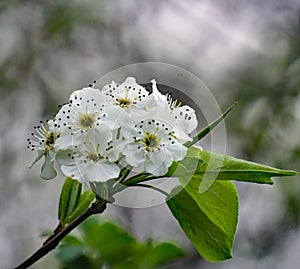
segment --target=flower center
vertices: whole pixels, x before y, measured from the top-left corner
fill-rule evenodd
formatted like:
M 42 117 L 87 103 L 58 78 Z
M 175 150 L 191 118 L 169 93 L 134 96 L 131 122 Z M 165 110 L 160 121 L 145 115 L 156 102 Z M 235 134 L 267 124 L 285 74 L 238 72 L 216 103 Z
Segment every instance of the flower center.
M 118 105 L 122 108 L 128 108 L 132 105 L 132 101 L 128 98 L 129 92 L 129 90 L 127 86 L 125 88 L 125 97 L 116 98 L 117 104 Z
M 84 129 L 88 129 L 92 128 L 95 122 L 95 116 L 92 114 L 81 114 L 79 120 L 79 125 Z
M 145 131 L 144 136 L 141 140 L 142 143 L 145 147 L 147 151 L 149 151 L 153 149 L 158 148 L 158 147 L 160 143 L 160 139 L 154 134 L 156 133 L 151 134 Z
M 116 99 L 117 103 L 117 105 L 118 105 L 123 108 L 127 108 L 131 106 L 132 103 L 131 100 L 125 97 L 126 98 L 118 98 Z
M 104 157 L 99 154 L 91 153 L 87 156 L 87 160 L 90 160 L 94 162 L 95 163 L 99 161 L 104 159 Z
M 59 138 L 59 134 L 55 132 L 49 132 L 51 133 L 45 132 L 45 145 L 50 148 L 54 145 L 56 139 Z

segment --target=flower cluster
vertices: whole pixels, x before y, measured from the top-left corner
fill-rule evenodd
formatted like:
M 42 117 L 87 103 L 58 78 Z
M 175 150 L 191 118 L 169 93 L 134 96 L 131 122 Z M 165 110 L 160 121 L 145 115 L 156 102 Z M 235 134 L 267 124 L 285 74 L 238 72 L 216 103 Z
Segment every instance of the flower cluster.
M 113 178 L 118 178 L 121 170 L 124 166 L 134 168 L 141 167 L 142 170 L 155 176 L 165 175 L 173 161 L 179 161 L 183 159 L 187 150 L 183 143 L 192 139 L 188 136 L 197 126 L 195 111 L 187 105 L 182 105 L 172 99 L 170 95 L 163 95 L 157 88 L 156 81 L 152 80 L 152 92 L 150 93 L 143 87 L 137 83 L 134 77 L 128 77 L 121 85 L 114 82 L 104 86 L 101 90 L 89 87 L 74 91 L 71 95 L 68 103 L 64 104 L 53 119 L 49 120 L 45 125 L 36 126 L 31 139 L 27 139 L 31 150 L 37 150 L 38 156 L 34 162 L 35 163 L 44 156 L 45 160 L 41 170 L 41 177 L 47 179 L 55 178 L 56 174 L 54 162 L 56 163 L 64 175 L 76 179 L 81 182 L 103 182 Z

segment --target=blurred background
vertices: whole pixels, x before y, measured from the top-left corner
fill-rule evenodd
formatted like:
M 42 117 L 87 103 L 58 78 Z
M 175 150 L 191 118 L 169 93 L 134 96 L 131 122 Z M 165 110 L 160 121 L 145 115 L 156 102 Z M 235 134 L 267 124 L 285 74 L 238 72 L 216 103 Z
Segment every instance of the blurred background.
M 26 140 L 32 131 L 32 127 L 42 119 L 49 119 L 57 110 L 57 105 L 66 101 L 71 91 L 84 86 L 119 67 L 137 62 L 154 61 L 173 64 L 186 69 L 202 79 L 210 89 L 223 110 L 238 99 L 239 105 L 226 120 L 227 136 L 227 154 L 281 168 L 300 170 L 300 58 L 299 1 L 295 0 L 213 0 L 195 0 L 129 1 L 114 0 L 40 1 L 0 0 L 0 212 L 0 268 L 13 268 L 42 244 L 41 232 L 55 227 L 59 192 L 63 182 L 62 176 L 47 182 L 39 178 L 40 163 L 29 171 L 28 167 L 36 155 L 26 150 Z M 130 209 L 111 205 L 105 215 L 142 242 L 150 238 L 157 240 L 170 240 L 183 248 L 186 254 L 184 258 L 163 268 L 181 268 L 222 269 L 232 268 L 255 269 L 297 268 L 300 248 L 300 177 L 276 180 L 275 186 L 260 186 L 253 184 L 237 184 L 240 198 L 239 223 L 233 252 L 234 259 L 216 264 L 205 262 L 196 252 L 181 231 L 177 223 L 165 205 L 142 209 Z M 59 268 L 59 261 L 51 254 L 31 268 Z

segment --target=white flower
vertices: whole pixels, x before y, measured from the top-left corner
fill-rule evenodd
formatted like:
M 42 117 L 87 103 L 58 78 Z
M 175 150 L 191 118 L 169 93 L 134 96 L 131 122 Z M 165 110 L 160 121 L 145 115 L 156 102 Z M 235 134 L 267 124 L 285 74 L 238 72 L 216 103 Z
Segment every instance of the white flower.
M 182 142 L 188 141 L 192 139 L 187 135 L 196 129 L 198 123 L 197 120 L 195 111 L 190 107 L 186 105 L 182 106 L 180 102 L 172 99 L 171 95 L 164 95 L 160 93 L 157 87 L 155 79 L 151 80 L 152 84 L 152 93 L 140 103 L 139 102 L 139 106 L 143 107 L 147 111 L 155 111 L 159 107 L 165 110 L 165 114 L 170 114 L 172 118 L 171 121 L 173 121 L 175 136 Z
M 105 95 L 109 97 L 108 102 L 113 105 L 116 105 L 120 107 L 125 109 L 129 109 L 133 107 L 139 102 L 140 102 L 145 98 L 147 97 L 149 93 L 148 92 L 145 88 L 138 84 L 136 82 L 135 78 L 131 77 L 127 77 L 123 83 L 119 85 L 114 82 L 103 87 L 102 91 Z
M 91 88 L 84 88 L 84 89 L 76 91 L 71 94 L 70 101 L 68 104 L 63 105 L 55 117 L 55 126 L 60 130 L 61 136 L 57 141 L 55 145 L 58 150 L 64 150 L 72 146 L 77 145 L 81 143 L 80 137 L 86 135 L 90 131 L 98 128 L 99 126 L 104 124 L 105 113 L 102 112 L 104 105 L 105 101 L 105 97 L 99 90 Z
M 118 178 L 122 166 L 142 167 L 144 171 L 155 176 L 161 176 L 165 175 L 173 161 L 180 161 L 186 156 L 187 148 L 182 144 L 190 139 L 189 134 L 197 127 L 197 121 L 195 111 L 187 105 L 182 106 L 169 95 L 164 95 L 157 90 L 156 81 L 152 79 L 152 91 L 151 95 L 143 86 L 137 84 L 135 78 L 127 77 L 125 81 L 119 85 L 113 82 L 100 90 L 89 87 L 74 91 L 69 98 L 69 102 L 61 107 L 54 119 L 49 121 L 45 127 L 42 125 L 35 128 L 36 132 L 32 134 L 33 138 L 28 140 L 29 148 L 38 152 L 38 156 L 33 164 L 45 155 L 45 161 L 42 168 L 41 177 L 48 179 L 55 177 L 54 161 L 56 160 L 62 173 L 66 176 L 77 179 L 81 182 L 104 182 L 110 179 Z
M 124 153 L 126 157 L 126 162 L 133 167 L 137 167 L 143 165 L 145 171 L 156 176 L 161 176 L 167 173 L 168 169 L 172 162 L 182 160 L 186 154 L 187 148 L 182 145 L 175 137 L 172 125 L 161 119 L 149 118 L 138 122 L 130 132 L 129 143 L 124 149 Z
M 41 177 L 45 179 L 50 179 L 55 178 L 57 174 L 54 168 L 54 162 L 56 151 L 55 153 L 54 147 L 55 143 L 60 135 L 54 125 L 53 120 L 48 120 L 45 127 L 41 121 L 39 125 L 34 127 L 35 132 L 31 133 L 32 137 L 31 139 L 27 139 L 28 143 L 27 148 L 39 152 L 37 157 L 29 168 L 30 168 L 44 156 L 45 156 L 44 164 L 41 169 Z
M 171 114 L 172 114 L 175 121 L 177 127 L 187 134 L 189 134 L 194 131 L 197 127 L 198 123 L 194 109 L 186 105 L 182 106 L 171 105 Z
M 114 141 L 112 141 L 112 133 L 105 124 L 100 129 L 96 129 L 92 136 L 92 131 L 89 135 L 82 137 L 82 144 L 74 146 L 73 150 L 60 151 L 57 155 L 56 159 L 60 166 L 62 173 L 66 176 L 76 179 L 81 182 L 103 182 L 113 178 L 118 178 L 120 171 L 120 167 L 115 163 L 120 155 L 114 150 Z
M 114 82 L 103 87 L 102 91 L 107 97 L 107 102 L 103 110 L 107 116 L 106 121 L 110 126 L 115 128 L 122 127 L 127 127 L 131 128 L 134 124 L 135 119 L 144 117 L 146 111 L 141 107 L 137 105 L 144 100 L 149 94 L 149 93 L 145 88 L 138 84 L 136 82 L 135 78 L 131 77 L 127 77 L 123 83 L 119 85 Z

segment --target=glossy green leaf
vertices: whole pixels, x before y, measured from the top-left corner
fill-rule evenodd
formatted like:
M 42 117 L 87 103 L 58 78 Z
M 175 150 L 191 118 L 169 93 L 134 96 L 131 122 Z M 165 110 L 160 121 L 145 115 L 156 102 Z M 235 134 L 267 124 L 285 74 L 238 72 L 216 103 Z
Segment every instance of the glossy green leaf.
M 264 184 L 273 184 L 271 177 L 293 176 L 298 174 L 297 172 L 290 170 L 283 170 L 247 161 L 224 155 L 214 153 L 194 147 L 190 147 L 186 156 L 173 170 L 173 176 L 176 176 L 180 178 L 182 184 L 186 184 L 193 175 L 198 175 L 201 180 L 203 175 L 209 177 L 213 180 L 233 180 Z
M 63 226 L 66 222 L 66 220 L 73 212 L 77 206 L 77 204 L 79 200 L 81 192 L 82 184 L 77 181 L 67 177 L 63 185 L 62 190 L 60 196 L 58 213 L 58 217 Z
M 237 192 L 233 184 L 229 181 L 215 181 L 208 191 L 199 194 L 199 185 L 197 180 L 192 180 L 182 191 L 180 187 L 175 188 L 167 200 L 167 204 L 175 218 L 178 220 L 179 224 L 196 249 L 206 260 L 214 262 L 221 261 L 231 258 L 231 254 L 238 216 L 238 199 Z
M 95 194 L 90 190 L 87 191 L 80 195 L 80 197 L 77 205 L 74 211 L 67 217 L 66 222 L 66 223 L 70 223 L 86 210 L 94 199 L 95 199 Z

